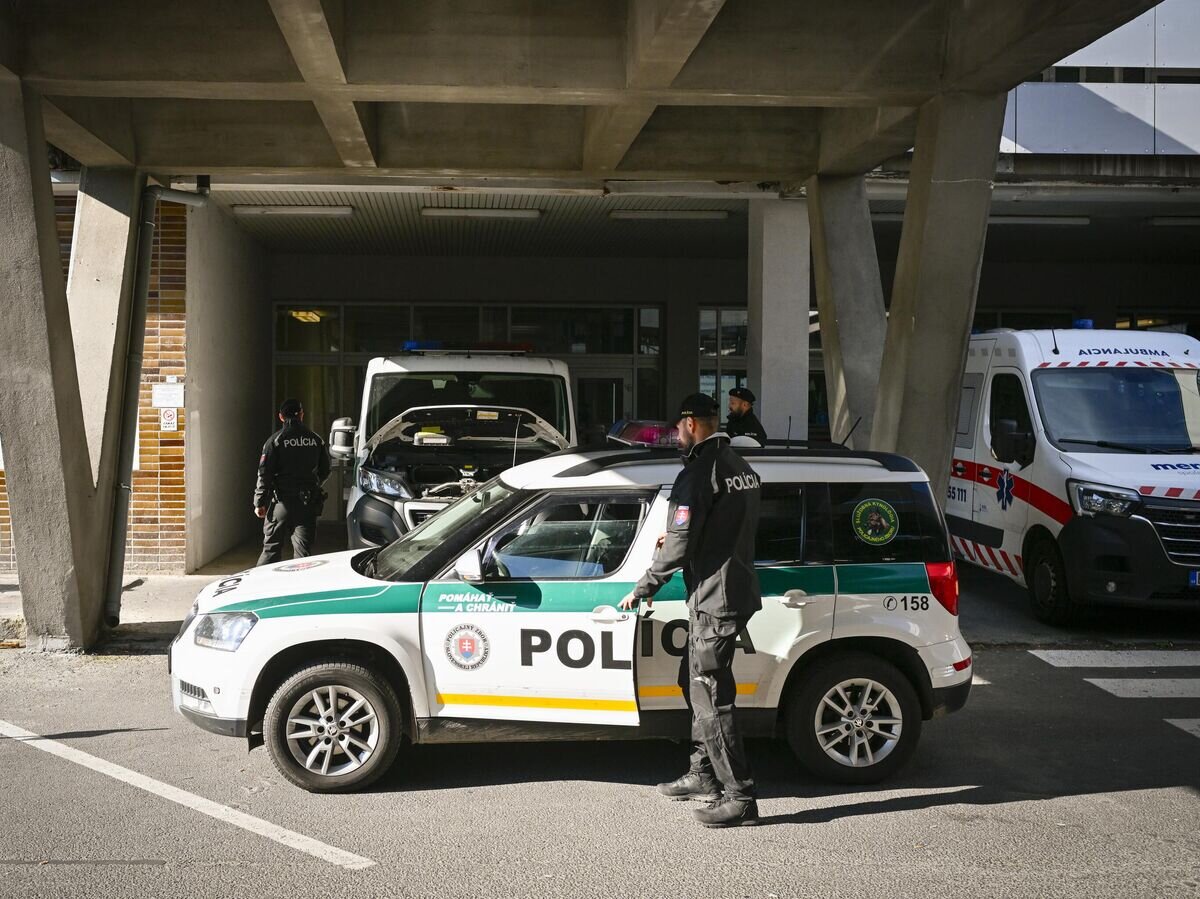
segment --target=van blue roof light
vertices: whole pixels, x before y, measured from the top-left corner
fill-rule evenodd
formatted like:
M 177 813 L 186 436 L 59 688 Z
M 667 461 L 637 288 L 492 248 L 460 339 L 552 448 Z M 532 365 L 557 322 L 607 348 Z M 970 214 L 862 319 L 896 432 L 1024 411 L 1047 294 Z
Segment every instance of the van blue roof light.
M 1081 330 L 1090 330 L 1094 329 L 1094 321 L 1089 318 L 1080 318 L 1073 321 L 1073 328 Z

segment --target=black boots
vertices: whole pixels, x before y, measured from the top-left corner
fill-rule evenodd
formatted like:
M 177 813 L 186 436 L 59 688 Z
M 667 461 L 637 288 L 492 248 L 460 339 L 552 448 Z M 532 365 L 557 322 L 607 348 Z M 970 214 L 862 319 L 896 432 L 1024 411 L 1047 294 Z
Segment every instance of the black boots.
M 660 793 L 674 800 L 693 800 L 714 802 L 720 799 L 722 795 L 721 785 L 713 778 L 690 772 L 672 782 L 659 784 L 658 789 Z
M 757 803 L 752 799 L 746 800 L 724 799 L 712 803 L 707 807 L 693 811 L 694 818 L 705 827 L 722 827 L 754 825 L 759 823 Z

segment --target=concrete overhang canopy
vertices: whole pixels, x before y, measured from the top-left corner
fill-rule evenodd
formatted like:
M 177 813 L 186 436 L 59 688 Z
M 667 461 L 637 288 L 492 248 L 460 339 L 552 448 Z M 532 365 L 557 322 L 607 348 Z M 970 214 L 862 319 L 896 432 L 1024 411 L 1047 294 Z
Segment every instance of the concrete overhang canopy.
M 912 145 L 916 108 L 936 94 L 957 91 L 1001 93 L 1155 5 L 1153 0 L 893 0 L 607 0 L 507 0 L 395 2 L 388 0 L 184 0 L 151 4 L 133 0 L 0 0 L 0 71 L 15 72 L 45 98 L 49 140 L 87 165 L 132 164 L 167 175 L 207 172 L 219 177 L 385 178 L 389 177 L 715 181 L 800 181 L 817 171 L 847 173 L 867 170 Z

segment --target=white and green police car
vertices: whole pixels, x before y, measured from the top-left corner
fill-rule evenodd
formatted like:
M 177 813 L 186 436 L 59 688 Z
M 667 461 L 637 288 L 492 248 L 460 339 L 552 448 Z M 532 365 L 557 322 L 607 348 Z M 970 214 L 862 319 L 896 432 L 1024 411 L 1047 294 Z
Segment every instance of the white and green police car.
M 224 578 L 203 589 L 169 654 L 175 708 L 204 729 L 265 743 L 276 767 L 292 782 L 313 792 L 362 788 L 389 769 L 406 739 L 417 743 L 687 736 L 689 718 L 676 676 L 686 637 L 685 589 L 678 574 L 639 615 L 617 607 L 650 562 L 657 538 L 666 528 L 668 494 L 681 465 L 677 454 L 662 450 L 618 449 L 560 453 L 510 469 L 389 545 L 266 566 Z M 739 711 L 749 736 L 784 736 L 804 766 L 822 778 L 855 783 L 877 782 L 899 768 L 916 748 L 923 721 L 962 707 L 971 687 L 971 653 L 957 626 L 958 585 L 944 523 L 924 474 L 909 460 L 897 456 L 829 450 L 742 449 L 760 477 L 763 491 L 757 555 L 764 604 L 740 639 L 735 662 Z

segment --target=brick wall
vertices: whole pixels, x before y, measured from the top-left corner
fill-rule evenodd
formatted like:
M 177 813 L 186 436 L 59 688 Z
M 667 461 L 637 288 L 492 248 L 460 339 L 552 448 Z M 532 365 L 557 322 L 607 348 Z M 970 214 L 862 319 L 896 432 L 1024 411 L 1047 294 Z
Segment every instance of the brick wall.
M 185 570 L 184 433 L 185 417 L 180 409 L 177 432 L 159 432 L 160 411 L 151 407 L 152 385 L 175 375 L 182 382 L 186 373 L 184 332 L 186 312 L 186 207 L 163 203 L 159 207 L 152 266 L 139 409 L 139 459 L 134 474 L 126 561 L 129 572 L 182 574 Z M 4 472 L 0 470 L 0 571 L 13 572 L 16 565 Z M 75 196 L 60 196 L 56 199 L 56 222 L 64 272 L 68 270 L 75 211 Z

